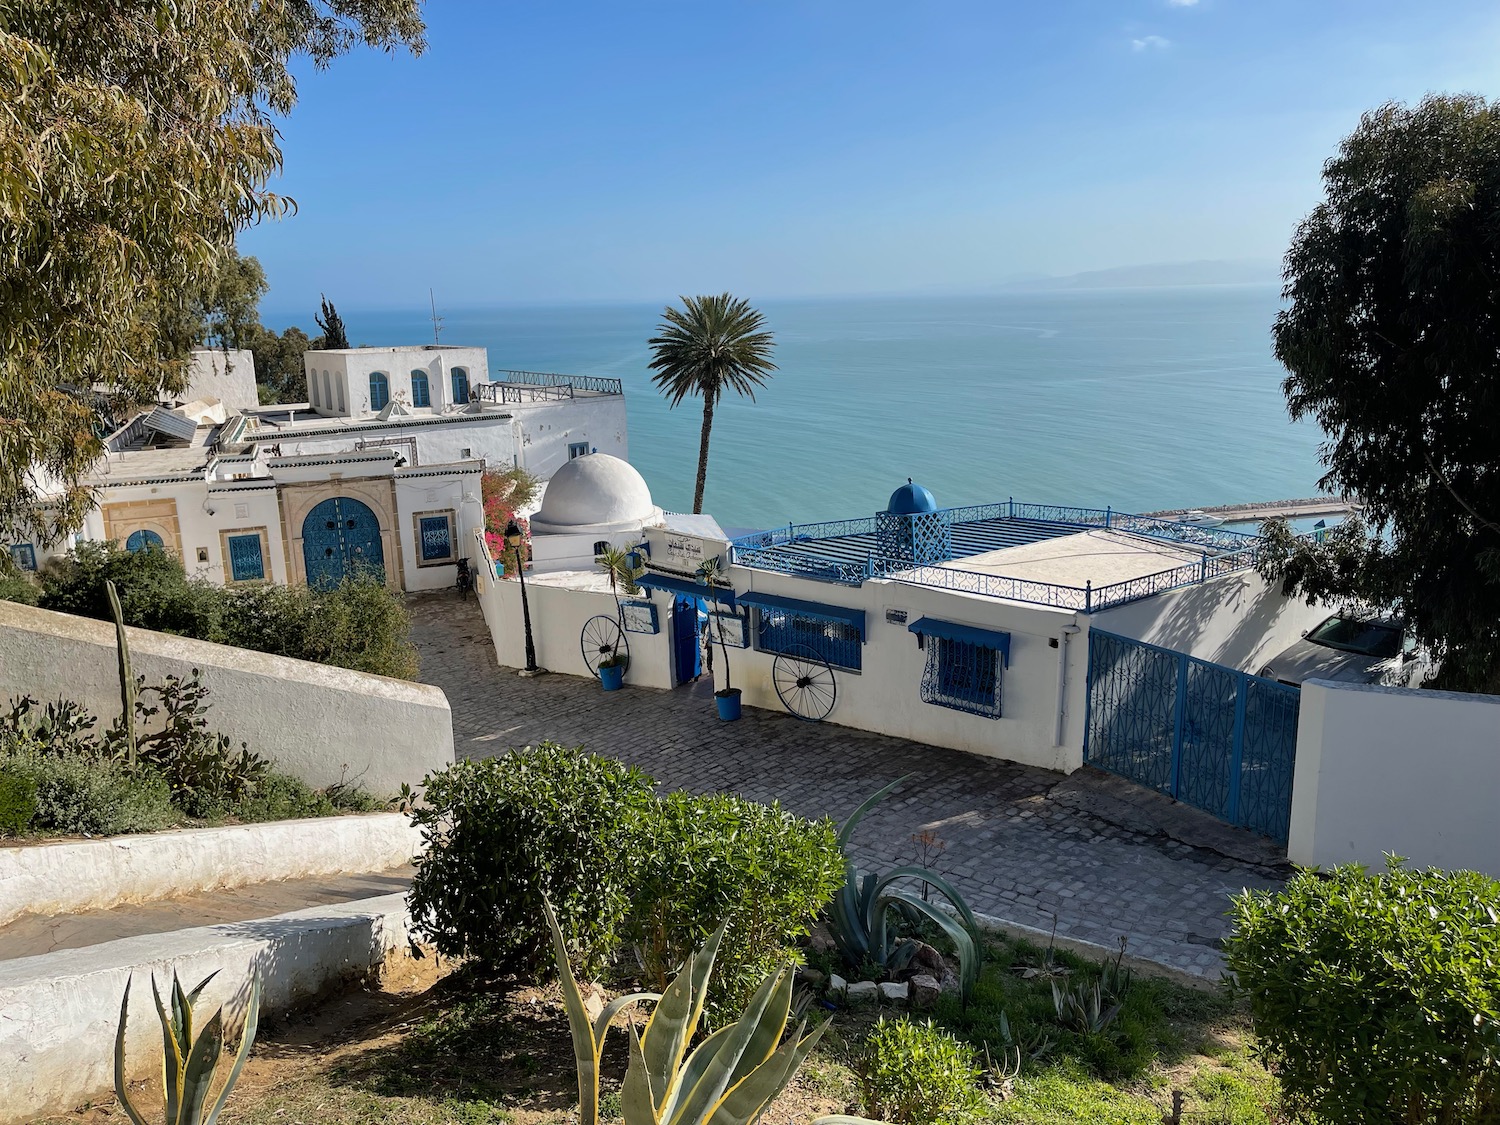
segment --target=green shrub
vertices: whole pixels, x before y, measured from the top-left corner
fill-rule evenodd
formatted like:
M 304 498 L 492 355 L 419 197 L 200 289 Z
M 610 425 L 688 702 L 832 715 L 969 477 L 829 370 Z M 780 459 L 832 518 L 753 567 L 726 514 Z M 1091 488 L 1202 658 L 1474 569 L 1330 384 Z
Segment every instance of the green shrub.
M 1412 871 L 1393 858 L 1382 875 L 1349 864 L 1325 874 L 1299 873 L 1279 892 L 1246 893 L 1233 902 L 1234 931 L 1226 944 L 1227 959 L 1250 1006 L 1261 1055 L 1277 1075 L 1289 1107 L 1331 1125 L 1500 1122 L 1500 894 L 1500 882 L 1472 872 Z
M 41 589 L 40 584 L 32 574 L 21 569 L 9 552 L 0 545 L 0 601 L 9 601 L 32 605 L 36 605 L 40 597 Z
M 18 835 L 26 830 L 35 818 L 38 810 L 36 780 L 26 771 L 14 770 L 0 763 L 0 834 Z
M 866 1042 L 858 1069 L 866 1112 L 897 1125 L 957 1125 L 970 1119 L 980 1107 L 981 1098 L 975 1085 L 980 1072 L 972 1048 L 931 1024 L 901 1019 L 881 1020 Z
M 92 760 L 82 757 L 57 757 L 24 751 L 1 758 L 7 776 L 26 778 L 34 786 L 36 811 L 30 829 L 55 834 L 99 836 L 158 830 L 176 824 L 181 818 L 171 804 L 170 790 L 165 781 L 149 769 L 132 770 L 110 760 Z
M 109 621 L 113 619 L 104 583 L 111 579 L 117 586 L 126 623 L 133 626 L 209 640 L 219 640 L 220 590 L 200 580 L 189 580 L 180 561 L 160 548 L 131 552 L 114 543 L 89 541 L 78 544 L 67 556 L 48 565 L 42 576 L 43 591 L 38 603 L 44 608 Z
M 797 941 L 806 935 L 842 880 L 843 859 L 831 821 L 810 822 L 785 811 L 777 804 L 766 805 L 725 794 L 697 796 L 675 791 L 658 802 L 645 833 L 651 844 L 635 894 L 631 937 L 641 948 L 648 987 L 663 989 L 679 967 L 725 923 L 729 926 L 717 963 L 709 1001 L 716 1014 L 740 1010 L 768 974 L 796 957 Z
M 651 779 L 639 770 L 576 750 L 547 743 L 514 751 L 504 757 L 461 762 L 424 780 L 424 804 L 410 814 L 424 836 L 425 853 L 419 860 L 408 901 L 414 924 L 446 956 L 472 956 L 499 970 L 536 974 L 550 967 L 549 938 L 542 908 L 543 895 L 552 901 L 580 973 L 596 976 L 617 944 L 627 916 L 641 852 L 640 825 L 653 800 Z
M 256 782 L 249 792 L 224 810 L 240 821 L 255 822 L 292 819 L 331 815 L 339 811 L 325 793 L 313 789 L 299 778 L 276 771 L 270 771 Z

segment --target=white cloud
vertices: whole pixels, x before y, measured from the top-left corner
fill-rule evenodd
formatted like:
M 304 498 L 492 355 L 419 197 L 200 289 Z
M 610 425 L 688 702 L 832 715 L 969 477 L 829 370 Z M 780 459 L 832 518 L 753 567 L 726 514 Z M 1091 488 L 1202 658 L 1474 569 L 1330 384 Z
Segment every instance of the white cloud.
M 1131 40 L 1132 51 L 1139 52 L 1164 49 L 1170 45 L 1170 41 L 1162 36 L 1153 34 Z

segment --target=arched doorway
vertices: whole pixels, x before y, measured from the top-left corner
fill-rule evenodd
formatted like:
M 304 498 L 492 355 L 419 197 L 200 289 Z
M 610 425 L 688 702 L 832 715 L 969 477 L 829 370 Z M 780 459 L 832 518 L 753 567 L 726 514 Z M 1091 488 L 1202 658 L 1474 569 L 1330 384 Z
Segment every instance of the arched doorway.
M 164 541 L 160 535 L 150 529 L 141 529 L 130 534 L 126 541 L 126 549 L 131 552 L 139 552 L 153 549 L 164 550 Z
M 384 580 L 384 559 L 379 522 L 373 511 L 360 501 L 346 497 L 336 497 L 321 502 L 311 510 L 304 521 L 302 531 L 304 561 L 308 585 L 326 589 L 345 580 L 367 572 Z

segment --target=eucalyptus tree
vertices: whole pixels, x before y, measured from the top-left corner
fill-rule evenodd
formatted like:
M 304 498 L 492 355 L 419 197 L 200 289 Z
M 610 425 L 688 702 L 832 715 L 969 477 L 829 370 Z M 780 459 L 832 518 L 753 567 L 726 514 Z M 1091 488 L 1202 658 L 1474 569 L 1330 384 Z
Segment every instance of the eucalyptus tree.
M 80 479 L 101 451 L 92 394 L 102 389 L 117 405 L 144 402 L 183 384 L 195 318 L 179 314 L 212 286 L 233 255 L 235 233 L 252 223 L 287 213 L 294 204 L 266 187 L 282 163 L 273 115 L 286 115 L 297 101 L 291 60 L 302 55 L 321 68 L 358 43 L 389 51 L 424 46 L 419 0 L 0 0 L 0 529 L 52 540 L 78 524 L 91 499 Z
M 1442 665 L 1435 685 L 1471 691 L 1500 691 L 1500 166 L 1500 105 L 1474 96 L 1433 96 L 1412 107 L 1390 103 L 1366 114 L 1324 169 L 1325 198 L 1300 225 L 1285 261 L 1285 306 L 1274 327 L 1275 354 L 1289 371 L 1284 388 L 1293 418 L 1313 418 L 1325 429 L 1323 488 L 1359 497 L 1365 519 L 1318 545 L 1295 540 L 1279 528 L 1261 570 L 1289 592 L 1399 608 Z
M 653 381 L 674 408 L 689 395 L 703 398 L 703 413 L 693 512 L 701 514 L 706 483 L 711 431 L 715 409 L 725 390 L 754 399 L 755 388 L 763 386 L 777 366 L 770 360 L 775 345 L 772 333 L 764 329 L 764 316 L 743 300 L 724 293 L 717 296 L 682 297 L 682 308 L 666 307 L 657 335 L 648 341 L 653 353 Z

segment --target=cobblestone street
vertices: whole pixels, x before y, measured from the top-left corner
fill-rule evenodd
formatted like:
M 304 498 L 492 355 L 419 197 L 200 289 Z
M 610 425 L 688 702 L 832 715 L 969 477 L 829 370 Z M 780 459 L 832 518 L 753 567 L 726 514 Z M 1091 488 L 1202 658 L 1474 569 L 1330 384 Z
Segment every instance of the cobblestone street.
M 412 598 L 413 635 L 422 655 L 422 679 L 445 690 L 452 708 L 458 755 L 484 756 L 547 738 L 642 766 L 663 785 L 697 791 L 726 790 L 760 801 L 775 799 L 802 816 L 843 818 L 876 788 L 909 773 L 910 779 L 863 822 L 855 841 L 858 858 L 887 865 L 917 859 L 916 834 L 931 829 L 946 846 L 929 864 L 954 880 L 977 912 L 1048 932 L 1056 921 L 1058 935 L 1114 947 L 1123 934 L 1132 954 L 1213 979 L 1223 968 L 1218 943 L 1227 931 L 1228 897 L 1246 887 L 1274 887 L 1286 874 L 1267 843 L 1092 769 L 1069 776 L 746 707 L 740 723 L 719 723 L 707 681 L 671 692 L 635 687 L 607 694 L 594 682 L 557 674 L 527 680 L 496 666 L 489 635 L 477 604 L 444 592 Z

